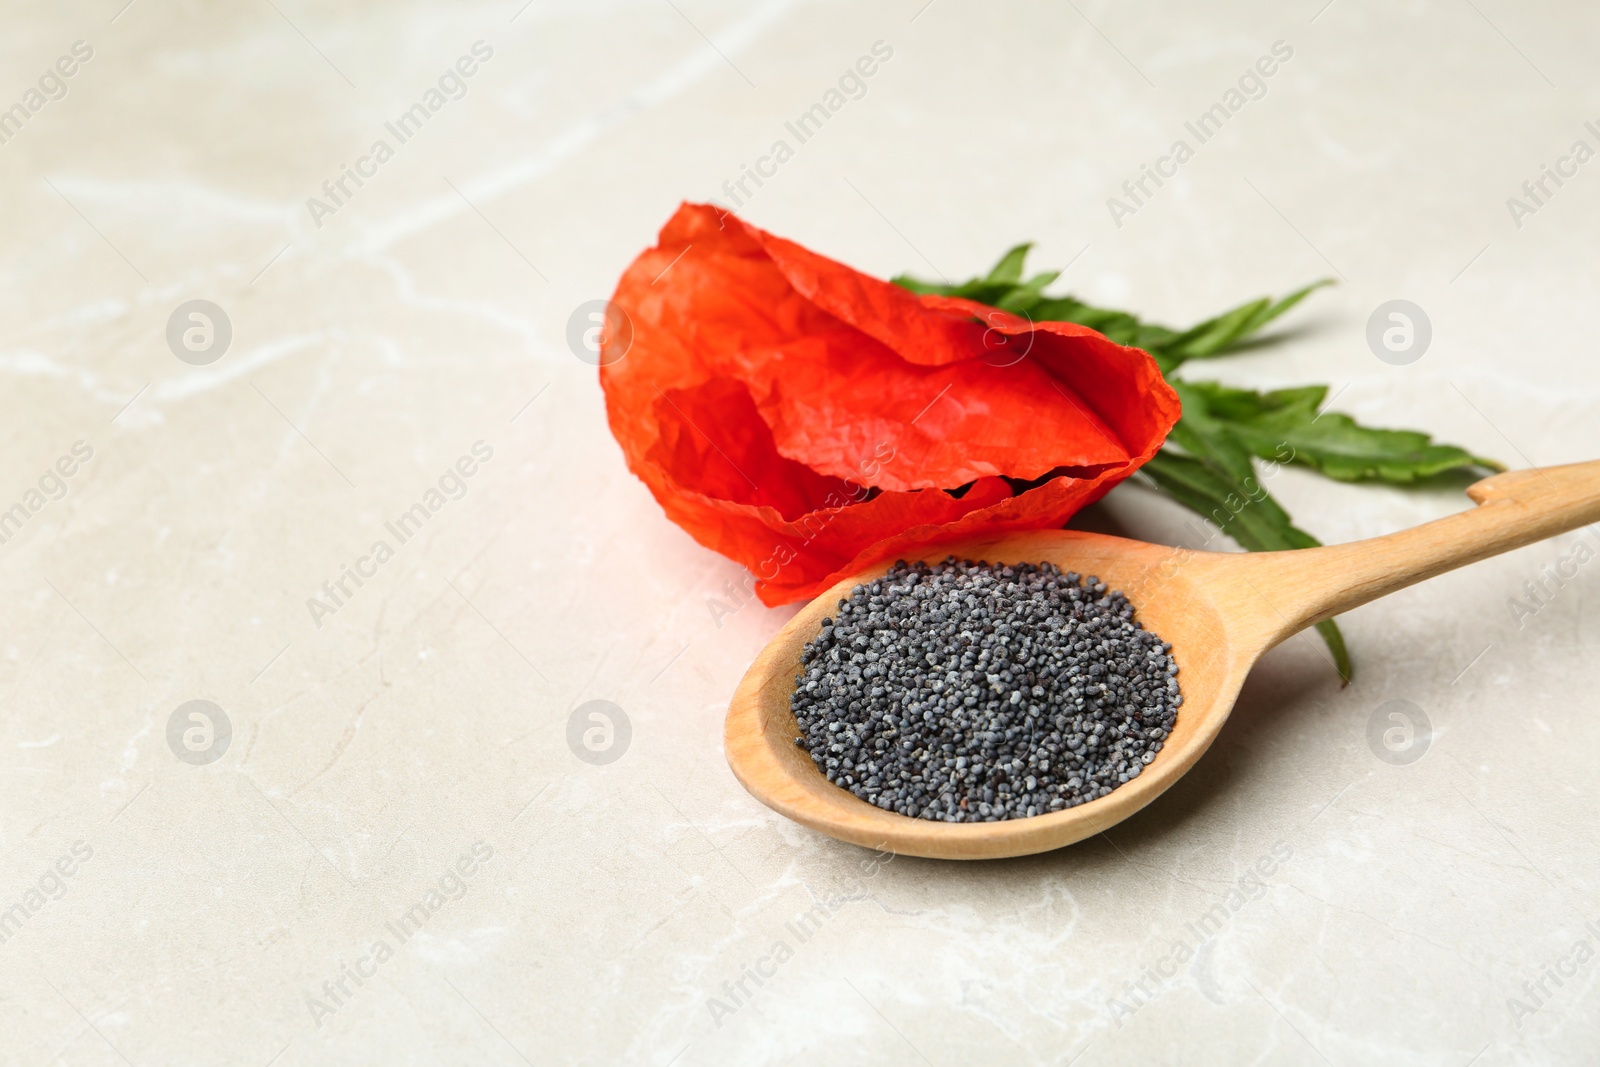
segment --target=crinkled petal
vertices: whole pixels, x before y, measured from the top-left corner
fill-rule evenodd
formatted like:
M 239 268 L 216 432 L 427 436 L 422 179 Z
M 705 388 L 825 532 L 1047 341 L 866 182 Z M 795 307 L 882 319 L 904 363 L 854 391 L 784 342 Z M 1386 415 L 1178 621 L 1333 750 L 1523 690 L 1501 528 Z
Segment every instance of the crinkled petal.
M 813 595 L 841 574 L 875 557 L 975 531 L 1058 526 L 1154 455 L 1178 414 L 1178 400 L 1149 356 L 1072 323 L 1034 323 L 969 301 L 918 295 L 853 270 L 706 205 L 684 205 L 621 279 L 614 300 L 632 318 L 632 348 L 600 369 L 611 427 L 630 465 L 673 519 L 704 544 L 750 567 L 768 604 Z

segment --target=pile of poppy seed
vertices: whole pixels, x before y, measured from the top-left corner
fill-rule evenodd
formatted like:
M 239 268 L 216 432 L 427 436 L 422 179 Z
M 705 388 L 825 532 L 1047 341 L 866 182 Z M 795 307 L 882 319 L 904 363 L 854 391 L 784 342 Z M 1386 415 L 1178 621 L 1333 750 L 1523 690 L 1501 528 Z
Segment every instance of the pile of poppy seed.
M 1046 564 L 995 565 L 950 559 L 935 566 L 898 562 L 883 578 L 855 587 L 805 649 L 790 704 L 802 734 L 796 739 L 830 780 L 885 811 L 945 822 L 996 821 L 1059 811 L 1103 796 L 1142 773 L 1168 738 L 1182 701 L 1169 644 L 1142 628 L 1127 597 L 1102 583 Z

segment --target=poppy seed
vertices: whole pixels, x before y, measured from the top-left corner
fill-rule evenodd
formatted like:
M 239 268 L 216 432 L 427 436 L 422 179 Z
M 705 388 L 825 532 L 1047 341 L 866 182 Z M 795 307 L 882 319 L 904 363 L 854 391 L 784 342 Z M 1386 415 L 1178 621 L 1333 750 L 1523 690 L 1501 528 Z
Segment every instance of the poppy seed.
M 802 734 L 796 739 L 829 780 L 878 807 L 908 816 L 948 822 L 995 821 L 1059 811 L 1106 795 L 1142 772 L 1169 737 L 1182 701 L 1169 645 L 1141 626 L 1128 599 L 1093 576 L 1084 580 L 1049 563 L 1005 565 L 949 559 L 937 565 L 896 563 L 882 578 L 854 587 L 804 650 L 790 705 Z

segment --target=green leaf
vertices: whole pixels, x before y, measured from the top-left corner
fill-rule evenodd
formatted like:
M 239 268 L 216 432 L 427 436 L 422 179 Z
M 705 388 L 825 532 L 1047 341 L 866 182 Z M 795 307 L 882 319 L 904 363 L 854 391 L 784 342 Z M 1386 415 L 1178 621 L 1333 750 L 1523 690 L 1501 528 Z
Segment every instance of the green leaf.
M 1342 685 L 1348 685 L 1352 678 L 1352 664 L 1348 650 L 1341 631 L 1334 619 L 1328 619 L 1315 624 L 1315 628 L 1322 637 L 1333 658 L 1335 666 L 1341 678 Z
M 1195 326 L 1172 340 L 1164 348 L 1164 354 L 1176 365 L 1188 359 L 1210 358 L 1229 353 L 1269 323 L 1299 303 L 1316 289 L 1333 284 L 1332 279 L 1320 279 L 1274 302 L 1265 297 L 1249 302 Z
M 1167 445 L 1143 468 L 1153 481 L 1179 503 L 1207 517 L 1248 551 L 1272 551 L 1314 546 L 1320 542 L 1296 526 L 1256 477 L 1253 457 L 1306 464 L 1330 476 L 1406 482 L 1445 470 L 1491 464 L 1453 446 L 1433 445 L 1429 436 L 1412 431 L 1375 430 L 1358 426 L 1349 416 L 1318 412 L 1328 390 L 1323 386 L 1310 386 L 1264 393 L 1207 382 L 1171 381 L 1182 403 L 1182 415 L 1170 433 Z M 1336 623 L 1329 620 L 1317 626 L 1345 682 L 1349 682 L 1351 667 L 1348 652 Z
M 984 280 L 990 284 L 999 284 L 1012 285 L 1018 282 L 1021 278 L 1025 260 L 1032 247 L 1032 242 L 1020 244 L 1007 251 L 992 269 Z
M 1231 431 L 1227 423 L 1215 417 L 1210 409 L 1204 392 L 1187 382 L 1173 381 L 1171 385 L 1178 394 L 1182 407 L 1182 415 L 1169 434 L 1169 441 L 1178 445 L 1195 457 L 1209 460 L 1234 482 L 1240 484 L 1254 480 L 1254 466 L 1251 453 Z
M 1294 526 L 1285 511 L 1253 477 L 1247 482 L 1236 480 L 1221 471 L 1221 463 L 1213 459 L 1179 453 L 1165 447 L 1140 470 L 1177 502 L 1215 523 L 1220 529 L 1248 551 L 1280 551 L 1319 546 L 1318 539 Z M 1349 683 L 1353 670 L 1348 650 L 1336 622 L 1330 619 L 1316 625 L 1329 650 L 1343 685 Z
M 1009 249 L 986 275 L 955 284 L 937 283 L 903 275 L 892 278 L 893 283 L 917 293 L 953 296 L 984 303 L 1038 321 L 1067 321 L 1097 329 L 1116 343 L 1142 348 L 1154 357 L 1165 374 L 1189 359 L 1212 358 L 1234 350 L 1317 288 L 1332 283 L 1330 279 L 1319 280 L 1274 302 L 1265 296 L 1181 331 L 1146 322 L 1128 312 L 1094 307 L 1070 296 L 1047 297 L 1042 291 L 1059 277 L 1059 272 L 1044 272 L 1022 281 L 1026 258 L 1033 245 L 1026 243 Z
M 1201 393 L 1206 408 L 1214 417 L 1238 424 L 1274 417 L 1302 417 L 1308 420 L 1315 418 L 1327 393 L 1327 386 L 1313 385 L 1263 392 L 1230 387 L 1208 381 L 1190 381 L 1183 384 L 1192 393 Z
M 1042 297 L 1042 290 L 1056 280 L 1059 276 L 1059 270 L 1039 273 L 1025 283 L 1015 286 L 999 300 L 997 306 L 1017 314 L 1028 314 L 1040 304 Z
M 1164 448 L 1142 468 L 1160 487 L 1189 509 L 1210 520 L 1243 547 L 1252 551 L 1273 551 L 1315 546 L 1319 542 L 1293 527 L 1287 514 L 1276 501 L 1258 485 L 1249 488 L 1220 472 L 1214 464 L 1202 458 Z
M 1225 424 L 1234 439 L 1256 456 L 1281 462 L 1296 462 L 1309 466 L 1329 477 L 1344 481 L 1378 481 L 1403 484 L 1451 470 L 1469 468 L 1504 469 L 1498 464 L 1453 445 L 1435 444 L 1425 432 L 1364 427 L 1345 414 L 1318 411 L 1327 389 L 1317 386 L 1262 393 L 1208 382 L 1184 382 L 1178 387 L 1186 413 L 1193 407 L 1203 408 L 1204 418 Z
M 1407 483 L 1446 471 L 1478 467 L 1499 471 L 1502 466 L 1455 446 L 1434 443 L 1429 435 L 1416 431 L 1367 428 L 1340 413 L 1320 411 L 1328 388 L 1316 385 L 1260 393 L 1214 383 L 1172 380 L 1172 372 L 1189 360 L 1210 359 L 1238 351 L 1264 328 L 1332 279 L 1321 279 L 1278 299 L 1260 297 L 1181 331 L 1144 321 L 1129 312 L 1095 307 L 1068 295 L 1048 296 L 1043 291 L 1058 278 L 1060 272 L 1042 272 L 1022 281 L 1031 244 L 1020 244 L 1007 251 L 987 274 L 958 284 L 942 284 L 899 275 L 892 282 L 914 292 L 962 297 L 1040 321 L 1072 322 L 1095 329 L 1116 343 L 1143 349 L 1151 355 L 1182 401 L 1182 415 L 1162 450 L 1142 468 L 1150 480 L 1179 503 L 1208 518 L 1248 551 L 1274 551 L 1316 546 L 1321 542 L 1293 525 L 1288 513 L 1266 492 L 1255 473 L 1254 459 L 1300 463 L 1338 480 Z M 1328 620 L 1317 625 L 1345 682 L 1351 677 L 1350 656 L 1335 621 Z
M 1173 359 L 1206 358 L 1224 350 L 1230 342 L 1240 336 L 1249 323 L 1270 307 L 1271 299 L 1264 297 L 1235 308 L 1219 316 L 1196 325 L 1164 346 L 1165 353 Z

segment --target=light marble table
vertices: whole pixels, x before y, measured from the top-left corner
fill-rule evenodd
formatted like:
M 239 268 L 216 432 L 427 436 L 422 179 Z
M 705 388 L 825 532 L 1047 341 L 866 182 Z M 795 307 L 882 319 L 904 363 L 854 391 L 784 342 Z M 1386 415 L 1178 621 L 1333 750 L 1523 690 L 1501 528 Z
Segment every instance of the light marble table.
M 0 510 L 20 505 L 1 548 L 4 719 L 0 740 L 0 1062 L 38 1064 L 1382 1063 L 1594 1063 L 1600 1034 L 1600 836 L 1595 829 L 1600 566 L 1583 566 L 1534 613 L 1513 602 L 1593 532 L 1555 540 L 1433 581 L 1345 618 L 1359 676 L 1343 691 L 1314 641 L 1298 638 L 1263 662 L 1216 747 L 1177 789 L 1108 836 L 1030 860 L 962 865 L 877 857 L 798 828 L 750 800 L 721 759 L 720 717 L 742 671 L 789 610 L 712 611 L 741 573 L 667 522 L 610 439 L 595 374 L 567 344 L 573 309 L 600 296 L 682 199 L 724 198 L 749 166 L 770 174 L 739 201 L 750 220 L 875 273 L 971 274 L 1020 238 L 1077 293 L 1179 324 L 1325 274 L 1343 279 L 1285 323 L 1286 344 L 1214 366 L 1225 380 L 1259 386 L 1330 382 L 1340 408 L 1377 424 L 1419 427 L 1521 467 L 1600 455 L 1594 315 L 1600 164 L 1571 157 L 1574 141 L 1600 149 L 1599 10 L 1575 3 L 1103 3 L 504 2 L 424 5 L 100 0 L 8 7 L 1 23 L 0 188 L 5 196 Z M 1273 487 L 1302 524 L 1331 542 L 1376 534 L 1462 508 L 1459 484 L 1417 491 L 1341 486 L 1290 470 Z M 1433 340 L 1414 363 L 1380 362 L 1364 338 L 1369 315 L 1394 298 L 1425 309 Z M 1159 540 L 1185 537 L 1185 513 L 1129 485 L 1085 521 Z M 632 732 L 594 766 L 568 746 L 568 718 L 592 699 L 622 708 Z M 803 145 L 787 130 L 878 42 L 892 53 Z M 1286 53 L 1203 143 L 1189 128 L 1279 43 Z M 1394 700 L 1425 715 L 1406 763 L 1379 743 Z M 443 481 L 447 500 L 401 539 L 387 528 Z M 1170 175 L 1126 199 L 1146 164 Z

